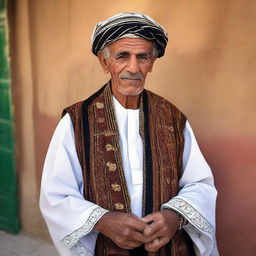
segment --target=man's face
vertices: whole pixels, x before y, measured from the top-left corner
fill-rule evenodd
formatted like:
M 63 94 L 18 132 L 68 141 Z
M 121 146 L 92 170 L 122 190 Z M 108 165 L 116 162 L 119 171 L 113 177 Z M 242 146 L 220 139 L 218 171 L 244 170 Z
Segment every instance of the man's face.
M 150 41 L 138 38 L 124 38 L 112 43 L 108 47 L 110 56 L 106 58 L 103 56 L 99 57 L 101 63 L 103 67 L 106 72 L 110 72 L 111 76 L 112 86 L 112 91 L 115 97 L 118 98 L 118 94 L 125 96 L 135 96 L 141 93 L 143 89 L 147 73 L 151 71 L 155 58 L 152 54 L 153 50 L 153 45 Z

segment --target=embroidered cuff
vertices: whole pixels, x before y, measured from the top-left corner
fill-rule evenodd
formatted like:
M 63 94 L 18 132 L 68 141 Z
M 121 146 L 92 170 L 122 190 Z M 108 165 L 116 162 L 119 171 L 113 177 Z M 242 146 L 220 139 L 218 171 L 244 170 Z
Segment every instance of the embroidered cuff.
M 75 245 L 79 240 L 82 237 L 89 233 L 93 228 L 96 223 L 105 213 L 109 212 L 109 211 L 100 207 L 96 207 L 91 213 L 89 217 L 86 221 L 84 225 L 78 229 L 74 231 L 62 239 L 60 243 L 64 248 L 69 249 Z
M 82 243 L 78 241 L 70 250 L 71 254 L 71 256 L 93 256 L 93 255 Z
M 161 210 L 166 209 L 172 209 L 181 214 L 194 226 L 202 232 L 208 234 L 214 241 L 215 237 L 215 230 L 213 226 L 207 220 L 204 216 L 197 211 L 197 210 L 184 200 L 180 198 L 173 198 L 168 202 L 164 204 L 161 206 Z

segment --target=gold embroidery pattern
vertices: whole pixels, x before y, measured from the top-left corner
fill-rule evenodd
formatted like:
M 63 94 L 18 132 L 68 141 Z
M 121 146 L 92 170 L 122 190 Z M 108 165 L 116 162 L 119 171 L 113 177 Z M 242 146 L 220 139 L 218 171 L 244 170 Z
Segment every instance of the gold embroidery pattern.
M 100 123 L 104 123 L 105 122 L 105 118 L 100 117 L 99 119 L 98 117 L 98 122 Z
M 116 171 L 117 167 L 116 164 L 109 161 L 110 162 L 106 162 L 108 163 L 106 164 L 110 172 L 111 171 Z
M 125 209 L 129 212 L 131 211 L 130 204 L 130 198 L 126 182 L 126 180 L 123 168 L 123 164 L 121 156 L 121 151 L 119 137 L 119 132 L 116 118 L 115 114 L 115 110 L 113 100 L 113 96 L 111 91 L 110 86 L 108 86 L 107 86 L 104 92 L 105 103 L 106 107 L 106 116 L 109 116 L 106 120 L 107 125 L 110 131 L 114 132 L 114 140 L 113 145 L 115 149 L 116 152 L 120 152 L 115 156 L 117 171 L 118 171 L 118 175 L 120 179 L 120 184 L 122 188 L 122 192 L 124 201 L 123 209 Z
M 105 108 L 104 107 L 104 104 L 100 102 L 96 102 L 96 104 L 95 102 L 96 108 L 101 109 Z
M 110 131 L 106 131 L 105 133 L 104 131 L 104 136 L 106 137 L 115 135 L 115 133 Z
M 115 203 L 114 205 L 116 210 L 123 210 L 124 209 L 124 205 L 120 203 Z
M 106 151 L 115 151 L 115 150 L 114 146 L 110 144 L 106 144 L 105 147 Z
M 121 186 L 119 184 L 115 183 L 111 185 L 111 188 L 116 192 L 122 191 L 121 190 Z

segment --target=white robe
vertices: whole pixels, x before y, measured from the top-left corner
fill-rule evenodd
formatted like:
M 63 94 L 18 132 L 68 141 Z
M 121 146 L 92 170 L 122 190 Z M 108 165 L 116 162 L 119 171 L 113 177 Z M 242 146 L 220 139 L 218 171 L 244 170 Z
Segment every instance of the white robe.
M 98 232 L 93 229 L 94 224 L 108 211 L 95 204 L 84 199 L 83 194 L 83 180 L 81 167 L 77 156 L 72 123 L 70 117 L 67 113 L 59 123 L 54 133 L 46 156 L 42 178 L 40 198 L 40 208 L 47 225 L 53 241 L 56 247 L 61 255 L 93 255 Z M 219 255 L 216 244 L 215 233 L 215 205 L 217 193 L 215 188 L 211 171 L 209 167 L 201 153 L 191 128 L 187 120 L 184 131 L 185 141 L 183 157 L 183 174 L 179 182 L 179 185 L 181 189 L 178 195 L 162 205 L 161 209 L 169 208 L 181 213 L 189 222 L 184 228 L 193 241 L 195 250 L 197 256 L 214 256 Z M 131 201 L 131 211 L 140 217 L 142 213 L 143 167 L 143 146 L 141 138 L 139 134 L 139 110 L 126 109 L 113 97 L 114 106 L 119 130 L 121 152 L 126 181 Z

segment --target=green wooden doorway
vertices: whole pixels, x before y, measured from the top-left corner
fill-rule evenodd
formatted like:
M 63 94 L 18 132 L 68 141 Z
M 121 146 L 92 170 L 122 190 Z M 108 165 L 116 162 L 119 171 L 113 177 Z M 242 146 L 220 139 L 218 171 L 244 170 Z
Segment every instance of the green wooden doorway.
M 0 229 L 6 230 L 10 232 L 17 233 L 19 229 L 18 204 L 17 199 L 17 191 L 16 168 L 15 163 L 14 140 L 14 128 L 13 111 L 11 91 L 11 79 L 9 57 L 8 48 L 9 50 L 8 35 L 7 4 L 7 0 L 0 0 Z

